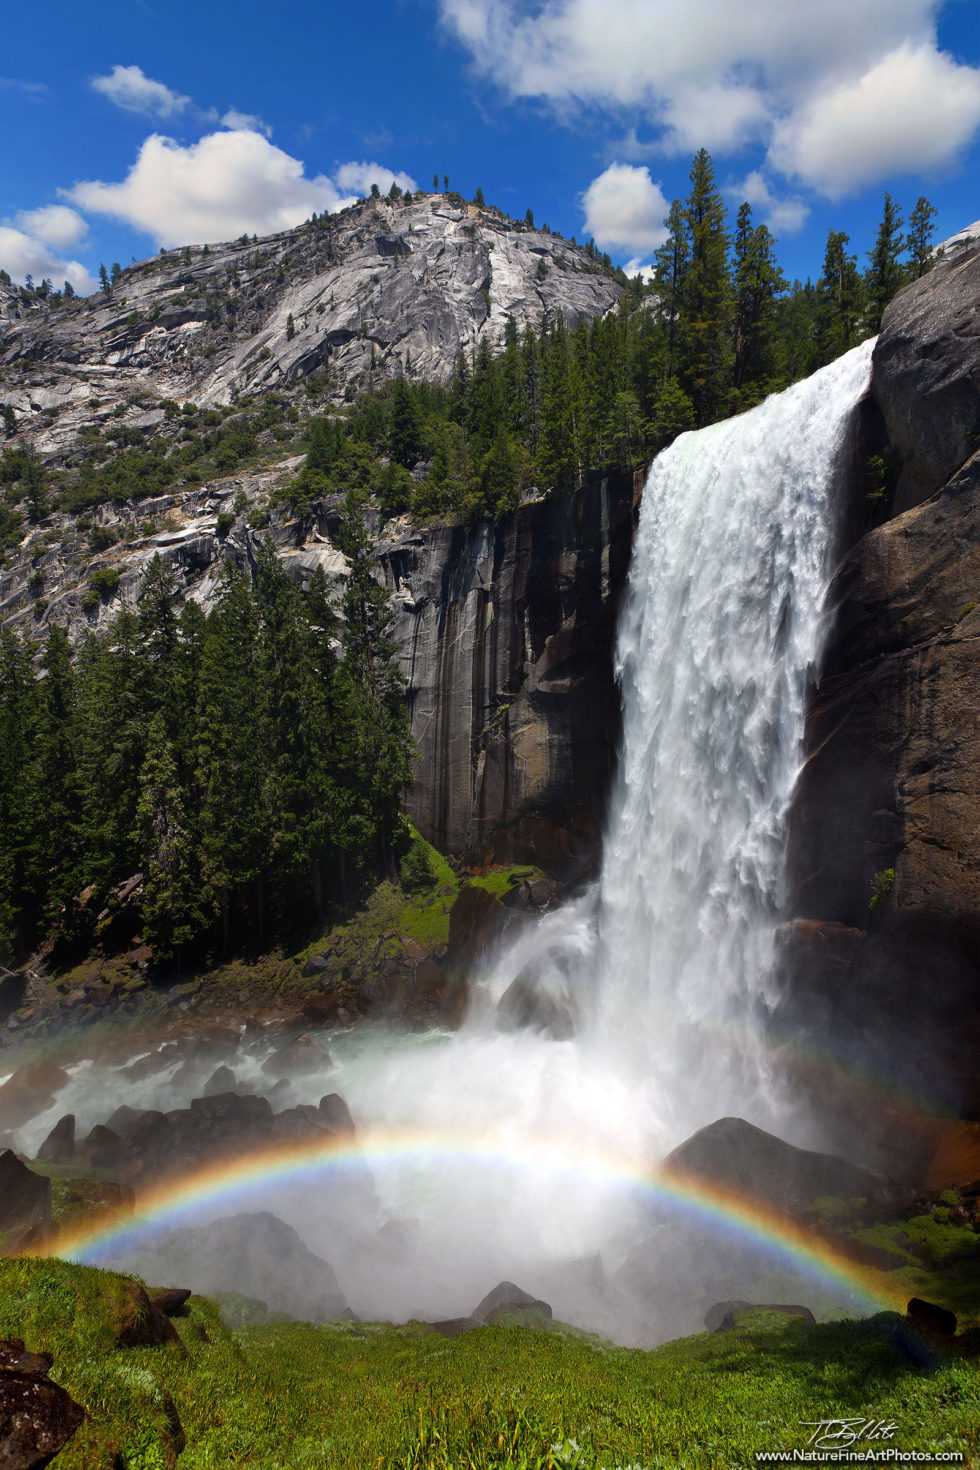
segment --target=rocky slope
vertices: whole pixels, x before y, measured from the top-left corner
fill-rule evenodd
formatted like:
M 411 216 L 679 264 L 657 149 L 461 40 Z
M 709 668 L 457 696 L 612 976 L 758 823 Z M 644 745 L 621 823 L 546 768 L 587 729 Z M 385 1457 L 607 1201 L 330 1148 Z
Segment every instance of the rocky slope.
M 191 401 L 200 406 L 226 404 L 272 388 L 289 390 L 315 374 L 328 373 L 334 398 L 372 369 L 380 377 L 403 373 L 448 382 L 459 354 L 487 337 L 495 349 L 501 345 L 507 320 L 539 327 L 544 315 L 561 313 L 569 326 L 610 310 L 622 292 L 614 277 L 582 248 L 451 196 L 418 194 L 410 204 L 371 199 L 278 236 L 172 251 L 126 268 L 108 293 L 73 300 L 30 298 L 13 286 L 0 286 L 0 400 L 11 406 L 43 457 L 64 460 L 84 426 L 105 423 L 121 405 L 134 426 L 149 426 L 159 400 Z
M 965 250 L 899 294 L 887 310 L 874 357 L 872 391 L 885 423 L 898 474 L 890 518 L 856 542 L 840 567 L 832 593 L 837 620 L 807 725 L 807 756 L 795 812 L 793 923 L 784 931 L 790 982 L 787 1015 L 847 1071 L 852 1062 L 874 1066 L 879 1108 L 882 1089 L 914 1089 L 920 1106 L 946 1105 L 972 1118 L 980 1116 L 980 784 L 980 455 L 980 250 Z M 891 1109 L 904 1105 L 893 1091 Z

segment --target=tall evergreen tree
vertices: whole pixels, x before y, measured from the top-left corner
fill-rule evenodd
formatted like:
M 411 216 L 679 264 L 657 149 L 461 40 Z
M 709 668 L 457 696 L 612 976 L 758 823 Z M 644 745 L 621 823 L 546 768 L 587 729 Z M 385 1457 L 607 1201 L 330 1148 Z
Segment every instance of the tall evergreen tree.
M 843 232 L 829 231 L 825 251 L 823 274 L 818 284 L 817 327 L 817 351 L 820 364 L 829 362 L 856 344 L 860 338 L 860 325 L 864 308 L 864 288 L 857 270 L 856 257 L 848 252 L 849 237 Z
M 746 202 L 739 208 L 734 241 L 734 381 L 737 405 L 741 407 L 761 400 L 773 387 L 777 322 L 776 301 L 779 294 L 786 289 L 786 283 L 775 257 L 773 237 L 765 225 L 753 227 L 750 205 Z
M 711 421 L 722 411 L 729 381 L 731 294 L 727 263 L 728 247 L 725 207 L 721 193 L 716 189 L 713 163 L 704 148 L 695 155 L 690 174 L 692 188 L 683 213 L 690 243 L 690 263 L 681 284 L 678 350 L 681 379 L 693 405 L 699 426 Z
M 867 288 L 868 326 L 873 333 L 879 329 L 885 308 L 902 284 L 904 273 L 899 260 L 906 244 L 901 231 L 903 221 L 892 195 L 886 192 L 884 198 L 883 216 L 879 225 L 874 247 L 868 254 L 870 265 L 866 276 Z
M 910 258 L 908 272 L 911 279 L 919 279 L 931 268 L 934 253 L 931 244 L 934 228 L 933 221 L 937 212 L 928 200 L 920 196 L 909 216 L 906 246 Z

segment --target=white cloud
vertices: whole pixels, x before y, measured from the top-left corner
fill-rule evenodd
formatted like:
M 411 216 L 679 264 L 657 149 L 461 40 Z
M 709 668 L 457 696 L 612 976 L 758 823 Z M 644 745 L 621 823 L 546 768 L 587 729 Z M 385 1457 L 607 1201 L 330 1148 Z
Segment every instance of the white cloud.
M 785 234 L 793 233 L 801 228 L 809 215 L 809 206 L 799 198 L 780 199 L 774 196 L 766 179 L 760 170 L 753 170 L 743 181 L 726 185 L 725 192 L 736 207 L 744 201 L 760 211 L 765 224 L 775 231 Z
M 636 257 L 629 260 L 623 268 L 626 275 L 632 278 L 639 278 L 646 284 L 652 284 L 656 277 L 656 266 L 652 263 L 642 263 L 642 257 Z
M 386 195 L 394 182 L 403 190 L 414 193 L 418 187 L 416 181 L 405 172 L 395 172 L 381 165 L 371 162 L 350 162 L 340 166 L 336 171 L 335 178 L 339 187 L 360 197 L 369 196 L 372 184 L 377 184 L 380 191 Z
M 638 120 L 656 131 L 659 148 L 672 152 L 703 146 L 726 155 L 751 142 L 771 142 L 769 165 L 834 196 L 898 170 L 911 171 L 948 164 L 980 125 L 976 103 L 977 73 L 937 50 L 936 17 L 944 0 L 816 0 L 798 5 L 779 0 L 565 0 L 438 0 L 442 23 L 470 53 L 475 69 L 511 96 L 547 100 L 560 114 L 577 106 L 611 110 L 629 124 L 625 147 L 614 156 L 636 162 L 642 155 L 636 134 Z
M 272 128 L 265 123 L 258 115 L 241 112 L 234 107 L 230 107 L 219 120 L 224 127 L 233 130 L 246 130 L 262 133 L 269 139 L 272 135 Z
M 980 70 L 959 64 L 953 58 L 929 45 L 902 44 L 856 80 L 851 80 L 814 99 L 777 127 L 768 158 L 784 174 L 797 176 L 834 200 L 894 173 L 908 174 L 951 163 L 980 125 Z
M 409 176 L 372 164 L 347 164 L 337 170 L 336 180 L 322 175 L 307 178 L 303 163 L 271 144 L 257 131 L 241 129 L 211 133 L 188 147 L 155 133 L 146 139 L 131 170 L 123 182 L 82 181 L 66 192 L 66 197 L 87 210 L 111 215 L 152 236 L 159 245 L 171 246 L 200 241 L 231 239 L 243 233 L 270 233 L 295 227 L 315 212 L 336 211 L 355 201 L 362 181 L 397 181 L 404 187 L 416 188 Z
M 658 247 L 668 237 L 664 222 L 669 206 L 658 183 L 654 183 L 646 166 L 613 163 L 591 183 L 582 196 L 586 230 L 602 248 L 637 252 L 637 257 Z
M 25 231 L 6 224 L 0 224 L 0 267 L 6 270 L 14 280 L 23 283 L 29 273 L 37 285 L 45 278 L 50 278 L 58 290 L 66 278 L 76 291 L 84 295 L 95 289 L 96 281 L 79 261 L 63 258 L 55 253 L 47 242 Z
M 93 78 L 91 86 L 119 107 L 127 111 L 162 118 L 168 118 L 183 112 L 190 104 L 190 98 L 174 91 L 165 85 L 146 76 L 140 67 L 135 65 L 127 66 L 115 65 L 109 75 Z
M 62 249 L 75 243 L 84 237 L 88 230 L 87 222 L 74 210 L 64 205 L 49 205 L 30 211 L 21 211 L 16 218 L 16 224 L 22 230 L 48 245 Z

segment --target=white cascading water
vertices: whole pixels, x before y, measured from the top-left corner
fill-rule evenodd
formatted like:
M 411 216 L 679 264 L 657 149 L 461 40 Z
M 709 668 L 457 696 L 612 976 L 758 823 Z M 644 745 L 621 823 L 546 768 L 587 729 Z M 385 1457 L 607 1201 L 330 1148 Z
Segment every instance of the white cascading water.
M 569 1278 L 548 1278 L 553 1264 L 598 1251 L 613 1268 L 650 1225 L 621 1165 L 604 1174 L 596 1159 L 654 1162 L 698 1127 L 731 1112 L 779 1130 L 779 1088 L 767 1065 L 763 1029 L 773 931 L 778 917 L 788 808 L 799 765 L 806 690 L 820 650 L 834 536 L 833 479 L 849 414 L 867 384 L 872 344 L 868 343 L 746 414 L 681 438 L 655 461 L 647 484 L 619 640 L 625 727 L 620 779 L 611 807 L 599 888 L 547 918 L 486 968 L 467 1023 L 456 1034 L 353 1031 L 327 1037 L 335 1069 L 294 1085 L 296 1100 L 313 1103 L 327 1090 L 346 1097 L 360 1131 L 408 1129 L 420 1140 L 405 1156 L 367 1155 L 381 1197 L 381 1214 L 353 1236 L 332 1224 L 328 1194 L 260 1188 L 233 1208 L 272 1209 L 294 1223 L 309 1245 L 334 1263 L 347 1298 L 363 1316 L 465 1314 L 501 1276 L 549 1293 L 558 1314 L 593 1326 L 602 1319 L 594 1301 L 578 1307 Z M 142 1108 L 183 1105 L 166 1075 L 125 1091 L 116 1074 L 84 1065 L 53 1110 L 24 1129 L 20 1146 L 35 1147 L 62 1111 L 75 1110 L 81 1130 L 105 1118 L 107 1097 Z M 497 1003 L 521 974 L 578 1017 L 574 1034 L 561 1040 L 535 1029 L 500 1030 Z M 266 1050 L 250 1048 L 231 1061 L 241 1090 L 262 1089 Z M 413 1222 L 389 1256 L 368 1238 L 384 1221 Z

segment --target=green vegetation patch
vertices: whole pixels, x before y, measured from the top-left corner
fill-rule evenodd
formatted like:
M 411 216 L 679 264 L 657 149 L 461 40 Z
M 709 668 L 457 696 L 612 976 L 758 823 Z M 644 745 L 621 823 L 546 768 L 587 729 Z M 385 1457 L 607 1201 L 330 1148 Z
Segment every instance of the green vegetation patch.
M 127 1279 L 62 1262 L 4 1261 L 0 1263 L 0 1331 L 55 1354 L 54 1376 L 86 1407 L 90 1417 L 58 1460 L 59 1470 L 110 1470 L 115 1455 L 129 1468 L 173 1464 L 173 1412 L 187 1438 L 180 1469 L 329 1467 L 333 1470 L 483 1470 L 503 1466 L 558 1470 L 664 1470 L 668 1467 L 727 1467 L 748 1462 L 753 1450 L 803 1447 L 812 1431 L 808 1421 L 838 1417 L 894 1420 L 897 1449 L 959 1449 L 970 1463 L 980 1449 L 980 1379 L 975 1362 L 957 1357 L 925 1371 L 912 1366 L 895 1345 L 896 1316 L 810 1326 L 794 1321 L 684 1339 L 650 1352 L 621 1348 L 552 1323 L 546 1332 L 497 1325 L 447 1341 L 423 1325 L 266 1323 L 228 1331 L 213 1304 L 192 1296 L 187 1316 L 174 1320 L 189 1352 L 185 1359 L 175 1348 L 118 1349 L 111 1339 L 111 1304 Z

